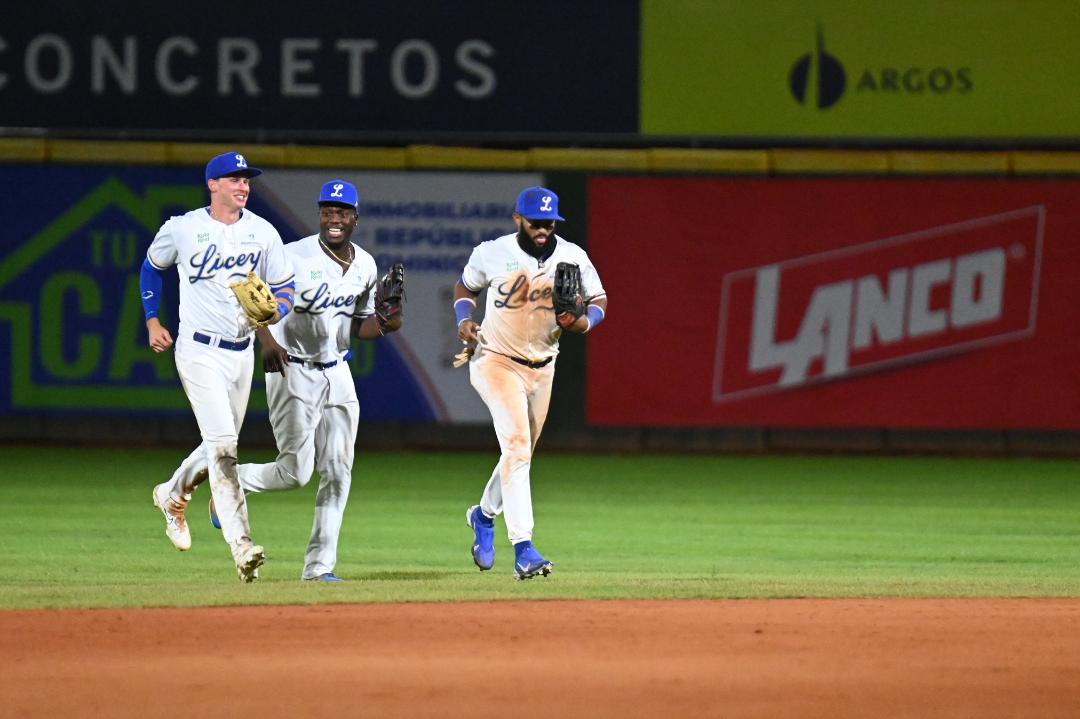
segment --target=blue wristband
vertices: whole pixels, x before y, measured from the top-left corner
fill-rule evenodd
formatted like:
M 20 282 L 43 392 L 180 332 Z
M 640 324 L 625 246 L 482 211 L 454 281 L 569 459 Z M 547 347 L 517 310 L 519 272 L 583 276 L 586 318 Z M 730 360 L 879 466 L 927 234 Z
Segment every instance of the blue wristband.
M 586 315 L 589 321 L 589 327 L 586 331 L 590 331 L 600 324 L 605 317 L 605 313 L 603 309 L 597 305 L 591 304 L 587 307 Z
M 457 321 L 457 326 L 466 320 L 472 319 L 472 313 L 476 306 L 475 299 L 464 297 L 466 298 L 460 298 L 454 302 L 454 309 Z
M 293 306 L 293 296 L 295 289 L 295 281 L 291 280 L 283 284 L 270 287 L 273 293 L 278 302 L 279 319 L 283 319 L 289 313 Z

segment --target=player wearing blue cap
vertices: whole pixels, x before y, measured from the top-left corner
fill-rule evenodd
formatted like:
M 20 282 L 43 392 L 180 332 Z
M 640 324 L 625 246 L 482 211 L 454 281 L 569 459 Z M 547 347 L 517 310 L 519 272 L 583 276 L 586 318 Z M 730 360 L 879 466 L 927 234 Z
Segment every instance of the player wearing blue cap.
M 252 542 L 246 504 L 237 473 L 237 439 L 247 408 L 253 365 L 253 327 L 229 285 L 254 272 L 269 284 L 279 303 L 271 322 L 276 323 L 292 309 L 293 277 L 279 234 L 271 224 L 247 209 L 251 178 L 262 173 L 239 153 L 229 151 L 210 160 L 204 174 L 210 197 L 210 205 L 167 220 L 158 231 L 147 252 L 140 283 L 150 347 L 161 353 L 173 346 L 173 336 L 158 320 L 164 270 L 176 266 L 179 276 L 180 319 L 175 345 L 175 363 L 199 427 L 202 443 L 183 463 L 172 479 L 153 488 L 153 502 L 165 516 L 167 536 L 179 551 L 190 549 L 191 539 L 185 512 L 191 495 L 175 479 L 193 464 L 205 467 L 222 522 L 223 535 L 231 550 L 240 580 L 250 582 L 258 578 L 258 569 L 266 559 L 263 547 Z
M 258 330 L 271 422 L 279 454 L 273 463 L 240 465 L 239 483 L 247 494 L 305 487 L 317 468 L 320 477 L 313 525 L 301 578 L 305 580 L 340 581 L 335 572 L 339 536 L 350 489 L 360 408 L 352 375 L 345 359 L 353 337 L 372 340 L 401 328 L 402 316 L 382 320 L 376 306 L 377 266 L 372 256 L 350 240 L 358 221 L 358 191 L 354 185 L 341 179 L 323 184 L 318 199 L 320 232 L 285 245 L 285 253 L 295 274 L 295 308 L 281 323 Z M 205 464 L 193 463 L 179 481 L 191 491 L 205 478 Z M 211 522 L 220 526 L 216 494 L 211 501 Z
M 455 288 L 454 305 L 459 337 L 468 349 L 458 356 L 459 362 L 469 361 L 471 383 L 490 410 L 502 454 L 487 483 L 479 504 L 468 508 L 465 519 L 474 532 L 473 561 L 482 571 L 491 569 L 495 560 L 494 519 L 502 513 L 515 553 L 515 572 L 518 580 L 551 573 L 553 566 L 532 544 L 534 526 L 530 482 L 532 456 L 548 412 L 561 332 L 587 333 L 603 320 L 607 305 L 606 294 L 596 270 L 583 248 L 555 234 L 556 223 L 564 219 L 559 213 L 558 195 L 545 187 L 529 187 L 519 194 L 513 215 L 518 231 L 476 246 Z M 579 266 L 584 306 L 581 316 L 555 312 L 553 282 L 560 262 Z M 472 319 L 477 297 L 485 288 L 488 292 L 482 326 Z

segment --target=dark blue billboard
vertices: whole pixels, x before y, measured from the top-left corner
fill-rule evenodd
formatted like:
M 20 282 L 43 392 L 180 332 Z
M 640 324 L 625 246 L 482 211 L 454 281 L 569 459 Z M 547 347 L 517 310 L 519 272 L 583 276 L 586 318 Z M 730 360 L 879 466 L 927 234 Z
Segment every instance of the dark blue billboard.
M 69 129 L 164 131 L 302 131 L 347 137 L 360 133 L 634 133 L 638 132 L 639 40 L 639 3 L 592 0 L 535 3 L 370 1 L 321 4 L 270 2 L 234 7 L 204 0 L 138 4 L 106 0 L 99 2 L 38 2 L 6 14 L 0 33 L 0 126 Z

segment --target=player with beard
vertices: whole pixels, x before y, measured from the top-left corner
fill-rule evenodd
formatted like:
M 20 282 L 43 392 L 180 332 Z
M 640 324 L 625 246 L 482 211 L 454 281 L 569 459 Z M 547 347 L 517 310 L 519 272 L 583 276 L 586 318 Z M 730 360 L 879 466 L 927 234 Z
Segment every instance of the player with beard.
M 468 507 L 466 521 L 475 534 L 472 549 L 473 562 L 483 571 L 495 565 L 494 519 L 502 513 L 515 554 L 515 574 L 519 580 L 548 575 L 554 566 L 532 544 L 534 525 L 530 479 L 531 459 L 548 412 L 561 332 L 587 333 L 604 319 L 608 299 L 597 272 L 584 249 L 556 234 L 556 223 L 565 219 L 559 215 L 558 195 L 545 187 L 529 187 L 520 193 L 512 216 L 518 231 L 480 244 L 474 250 L 455 289 L 454 304 L 459 338 L 467 347 L 458 360 L 469 362 L 471 383 L 490 410 L 502 454 L 485 487 L 479 504 Z M 579 265 L 586 309 L 579 318 L 567 312 L 556 315 L 553 302 L 553 283 L 557 265 L 564 262 Z M 477 296 L 488 289 L 482 326 L 472 318 Z

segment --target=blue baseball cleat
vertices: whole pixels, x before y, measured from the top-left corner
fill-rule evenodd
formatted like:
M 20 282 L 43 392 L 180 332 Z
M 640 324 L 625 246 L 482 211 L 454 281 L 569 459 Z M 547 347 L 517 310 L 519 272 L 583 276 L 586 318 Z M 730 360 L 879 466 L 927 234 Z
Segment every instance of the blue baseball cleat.
M 343 582 L 344 580 L 338 577 L 333 572 L 329 572 L 318 576 L 306 579 L 303 581 L 322 582 Z
M 481 571 L 489 570 L 493 567 L 495 559 L 494 538 L 494 519 L 486 517 L 478 504 L 468 508 L 466 515 L 467 525 L 474 530 L 474 542 L 471 549 L 474 562 Z
M 514 545 L 516 558 L 515 565 L 516 579 L 525 580 L 538 575 L 545 576 L 549 575 L 553 568 L 553 564 L 540 555 L 529 540 Z
M 213 527 L 219 530 L 221 529 L 221 524 L 215 508 L 213 498 L 211 498 L 209 502 L 209 513 L 210 521 Z

